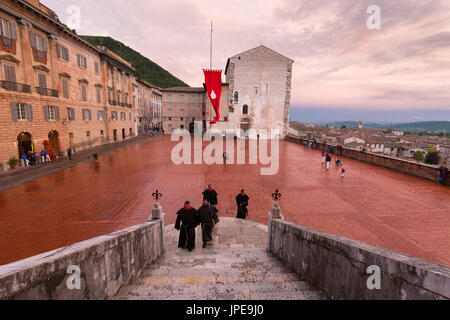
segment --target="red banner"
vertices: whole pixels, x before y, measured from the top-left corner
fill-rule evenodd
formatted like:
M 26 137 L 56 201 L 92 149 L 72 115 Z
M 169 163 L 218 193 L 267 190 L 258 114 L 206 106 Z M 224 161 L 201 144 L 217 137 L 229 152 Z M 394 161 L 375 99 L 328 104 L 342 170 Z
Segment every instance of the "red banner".
M 207 70 L 203 69 L 203 70 L 205 76 L 205 80 L 206 90 L 215 111 L 216 117 L 209 123 L 214 124 L 218 121 L 220 116 L 219 111 L 221 92 L 222 87 L 221 76 L 222 70 Z

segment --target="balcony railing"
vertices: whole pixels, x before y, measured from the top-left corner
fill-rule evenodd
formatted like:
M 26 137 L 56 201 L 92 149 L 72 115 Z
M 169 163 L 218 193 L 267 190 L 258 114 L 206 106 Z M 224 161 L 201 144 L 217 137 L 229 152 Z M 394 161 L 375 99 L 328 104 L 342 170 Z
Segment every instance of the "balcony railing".
M 117 105 L 115 100 L 109 100 L 109 104 L 113 106 L 116 106 Z
M 46 96 L 59 97 L 59 95 L 58 90 L 51 89 L 39 87 L 36 87 L 36 91 L 41 95 Z
M 134 106 L 132 104 L 128 104 L 126 105 L 128 108 L 132 108 Z
M 31 87 L 30 85 L 22 84 L 14 82 L 6 81 L 0 81 L 0 86 L 4 89 L 10 91 L 14 91 L 27 93 L 31 93 Z

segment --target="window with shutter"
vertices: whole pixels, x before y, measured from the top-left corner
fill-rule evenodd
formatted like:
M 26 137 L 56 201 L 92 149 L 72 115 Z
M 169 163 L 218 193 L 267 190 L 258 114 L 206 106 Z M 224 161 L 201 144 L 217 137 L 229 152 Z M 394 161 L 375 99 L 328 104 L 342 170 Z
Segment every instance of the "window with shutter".
M 30 121 L 34 120 L 33 119 L 32 105 L 30 104 L 26 104 L 27 114 L 27 119 Z
M 26 120 L 26 105 L 22 103 L 18 103 L 17 105 L 16 103 L 17 120 Z
M 14 22 L 10 21 L 0 18 L 0 32 L 1 36 L 2 36 L 9 39 L 17 40 L 17 35 L 16 26 Z
M 69 94 L 68 79 L 62 79 L 62 89 L 63 97 L 67 99 L 69 99 Z
M 82 97 L 82 101 L 87 101 L 87 88 L 85 84 L 81 84 Z
M 5 79 L 7 81 L 16 83 L 16 76 L 15 67 L 7 64 L 4 65 Z
M 56 111 L 54 106 L 48 106 L 48 120 L 55 120 L 56 118 Z
M 97 96 L 97 103 L 101 103 L 101 88 L 97 86 L 96 88 Z
M 30 44 L 32 48 L 37 48 L 37 45 L 36 34 L 34 34 L 31 30 L 29 33 L 30 40 Z
M 44 114 L 44 118 L 45 120 L 49 120 L 49 107 L 47 106 L 43 106 Z
M 38 82 L 39 88 L 42 88 L 46 89 L 47 87 L 46 75 L 44 74 L 38 73 Z
M 10 106 L 12 119 L 13 121 L 17 121 L 18 120 L 17 109 L 17 104 L 15 103 L 11 103 Z
M 99 71 L 99 64 L 97 63 L 95 63 L 95 73 L 97 73 L 98 75 Z

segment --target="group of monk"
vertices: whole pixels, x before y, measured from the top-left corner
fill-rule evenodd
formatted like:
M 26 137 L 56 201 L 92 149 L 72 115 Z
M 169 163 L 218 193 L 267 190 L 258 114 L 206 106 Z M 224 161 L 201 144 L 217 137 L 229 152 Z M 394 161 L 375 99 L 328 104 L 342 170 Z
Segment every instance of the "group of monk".
M 215 225 L 219 222 L 217 206 L 218 202 L 217 198 L 218 194 L 209 183 L 207 190 L 206 188 L 203 192 L 203 204 L 197 209 L 193 208 L 190 203 L 190 201 L 186 201 L 183 207 L 177 213 L 177 217 L 175 225 L 175 229 L 179 230 L 179 236 L 178 247 L 192 251 L 195 247 L 195 230 L 198 225 L 201 225 L 202 233 L 203 248 L 210 246 L 213 239 L 212 234 Z M 236 196 L 236 201 L 238 209 L 236 218 L 246 219 L 248 212 L 247 208 L 249 198 L 244 189 L 242 189 L 240 193 Z

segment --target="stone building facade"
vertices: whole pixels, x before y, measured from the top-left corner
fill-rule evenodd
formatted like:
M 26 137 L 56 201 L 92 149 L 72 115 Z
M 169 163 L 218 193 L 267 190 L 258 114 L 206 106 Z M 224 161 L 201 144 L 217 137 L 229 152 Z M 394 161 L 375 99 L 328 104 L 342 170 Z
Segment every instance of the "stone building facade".
M 45 140 L 56 154 L 64 154 L 70 146 L 77 151 L 103 143 L 120 141 L 136 134 L 136 111 L 132 104 L 132 85 L 135 80 L 131 65 L 106 48 L 92 46 L 59 21 L 56 14 L 37 1 L 4 0 L 0 5 L 0 163 L 6 163 L 11 158 L 19 158 L 21 154 L 32 150 L 39 152 L 43 149 Z
M 137 114 L 137 131 L 139 134 L 143 134 L 149 130 L 158 128 L 162 129 L 162 96 L 161 89 L 137 78 L 135 85 L 133 85 L 133 102 L 135 106 Z
M 228 108 L 220 111 L 222 120 L 214 126 L 223 132 L 227 129 L 253 129 L 257 130 L 264 129 L 279 129 L 282 138 L 287 134 L 289 122 L 291 85 L 292 77 L 292 60 L 262 45 L 234 56 L 228 59 L 225 70 L 226 83 L 229 87 L 222 91 L 229 93 L 226 99 Z
M 170 134 L 174 129 L 184 129 L 188 130 L 192 133 L 195 129 L 195 122 L 202 121 L 202 126 L 206 127 L 206 93 L 204 87 L 173 87 L 161 89 L 162 93 L 162 105 L 163 127 L 166 134 Z

